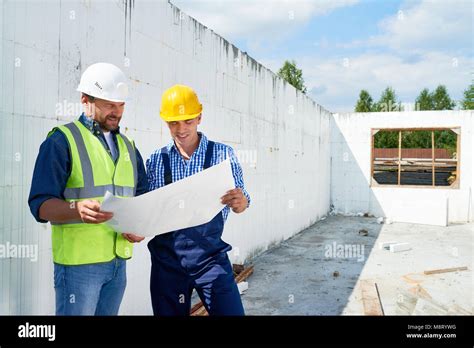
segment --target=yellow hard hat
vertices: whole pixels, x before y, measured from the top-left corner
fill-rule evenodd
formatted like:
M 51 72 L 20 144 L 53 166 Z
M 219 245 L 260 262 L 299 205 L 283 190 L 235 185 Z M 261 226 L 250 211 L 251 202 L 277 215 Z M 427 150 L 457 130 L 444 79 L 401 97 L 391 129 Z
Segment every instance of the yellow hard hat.
M 160 115 L 163 120 L 167 122 L 189 120 L 198 117 L 202 111 L 202 106 L 199 101 L 197 96 L 193 89 L 184 85 L 174 85 L 165 91 L 162 96 L 162 100 L 160 112 Z

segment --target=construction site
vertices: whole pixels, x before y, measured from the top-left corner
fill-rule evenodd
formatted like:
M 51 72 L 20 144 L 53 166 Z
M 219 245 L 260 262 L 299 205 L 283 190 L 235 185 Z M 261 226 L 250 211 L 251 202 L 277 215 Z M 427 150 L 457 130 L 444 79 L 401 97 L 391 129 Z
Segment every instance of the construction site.
M 38 149 L 51 128 L 77 119 L 82 112 L 79 94 L 76 90 L 83 69 L 96 62 L 110 62 L 122 68 L 129 80 L 131 100 L 126 105 L 120 130 L 134 140 L 144 159 L 169 142 L 169 129 L 159 120 L 160 96 L 165 89 L 177 83 L 193 86 L 203 105 L 201 131 L 211 139 L 233 146 L 242 166 L 246 188 L 252 198 L 250 207 L 242 214 L 229 214 L 222 239 L 234 247 L 229 253 L 246 315 L 387 315 L 472 315 L 474 311 L 474 280 L 472 272 L 474 260 L 474 110 L 335 113 L 299 91 L 247 54 L 167 1 L 105 1 L 31 2 L 2 1 L 0 5 L 1 30 L 0 149 L 0 252 L 0 315 L 53 315 L 55 308 L 55 298 L 50 224 L 37 223 L 30 213 L 27 202 Z M 145 241 L 135 245 L 133 258 L 127 262 L 127 285 L 119 315 L 153 315 L 150 294 L 150 255 Z M 410 136 L 422 131 L 428 145 L 424 148 L 409 147 Z M 378 136 L 390 132 L 398 147 L 378 148 Z M 194 293 L 191 316 L 208 315 Z

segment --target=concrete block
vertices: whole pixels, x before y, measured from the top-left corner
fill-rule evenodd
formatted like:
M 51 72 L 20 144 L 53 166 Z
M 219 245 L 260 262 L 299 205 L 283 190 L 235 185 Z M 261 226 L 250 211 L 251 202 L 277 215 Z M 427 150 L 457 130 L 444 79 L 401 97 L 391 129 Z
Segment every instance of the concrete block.
M 248 282 L 241 282 L 237 284 L 239 292 L 239 294 L 241 294 L 248 289 Z
M 379 249 L 389 249 L 391 244 L 396 244 L 399 242 L 395 241 L 390 241 L 386 242 L 379 242 Z
M 411 249 L 410 243 L 399 243 L 395 244 L 391 244 L 390 247 L 390 252 L 394 253 L 395 252 L 399 252 L 406 251 Z

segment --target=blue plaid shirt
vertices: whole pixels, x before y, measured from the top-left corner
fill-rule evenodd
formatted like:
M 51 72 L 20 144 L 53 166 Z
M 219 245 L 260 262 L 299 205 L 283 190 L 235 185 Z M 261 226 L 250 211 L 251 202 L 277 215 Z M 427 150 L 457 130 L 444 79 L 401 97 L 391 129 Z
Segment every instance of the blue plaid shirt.
M 185 160 L 180 154 L 173 141 L 166 146 L 168 150 L 173 181 L 174 182 L 197 173 L 203 170 L 205 157 L 208 141 L 206 136 L 198 131 L 201 138 L 199 145 L 189 160 Z M 231 146 L 216 142 L 211 160 L 211 166 L 217 164 L 230 157 L 231 166 L 236 188 L 241 188 L 248 201 L 248 206 L 250 203 L 250 197 L 245 189 L 244 184 L 242 169 Z M 154 152 L 146 162 L 146 169 L 150 191 L 157 189 L 165 185 L 164 174 L 164 168 L 161 155 L 161 148 Z M 230 209 L 227 205 L 222 211 L 224 221 L 226 221 Z

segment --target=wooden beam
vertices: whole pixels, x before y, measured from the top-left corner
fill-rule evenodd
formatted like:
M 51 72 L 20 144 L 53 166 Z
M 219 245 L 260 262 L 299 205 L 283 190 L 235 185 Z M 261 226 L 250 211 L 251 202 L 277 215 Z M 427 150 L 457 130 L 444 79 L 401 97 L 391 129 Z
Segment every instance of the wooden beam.
M 201 306 L 195 311 L 190 314 L 192 316 L 207 316 L 209 315 L 206 309 L 202 304 L 202 302 L 201 301 Z
M 374 130 L 381 131 L 431 131 L 435 130 L 433 131 L 441 130 L 439 131 L 447 130 L 451 130 L 456 133 L 460 132 L 461 127 L 455 126 L 449 126 L 445 127 L 430 127 L 422 128 L 424 127 L 404 128 L 373 128 Z
M 457 267 L 453 268 L 439 269 L 424 271 L 424 274 L 427 275 L 443 273 L 461 271 L 468 270 L 468 267 L 464 267 Z
M 375 134 L 379 131 L 377 130 L 371 129 L 371 159 L 370 178 L 370 184 L 372 184 L 374 180 L 373 178 L 374 170 L 375 149 L 375 145 L 374 142 Z
M 435 184 L 435 151 L 434 146 L 435 148 L 434 137 L 434 131 L 431 131 L 431 135 L 432 149 L 432 185 L 434 188 Z
M 193 306 L 192 307 L 190 311 L 191 315 L 198 310 L 199 310 L 199 308 L 203 307 L 203 305 L 202 301 L 201 301 L 197 303 Z
M 401 180 L 401 144 L 402 140 L 401 131 L 399 131 L 399 143 L 398 150 L 399 148 L 398 165 L 398 186 L 400 186 Z
M 457 163 L 457 167 L 456 171 L 457 171 L 456 179 L 451 186 L 451 187 L 456 188 L 460 187 L 459 186 L 461 171 L 461 162 L 460 164 L 461 158 L 461 132 L 460 127 L 457 133 L 456 131 L 457 137 L 457 141 L 456 145 L 457 151 L 456 155 Z
M 253 274 L 254 268 L 255 267 L 251 266 L 247 268 L 245 268 L 240 274 L 239 273 L 235 279 L 237 284 L 245 280 L 250 276 Z

